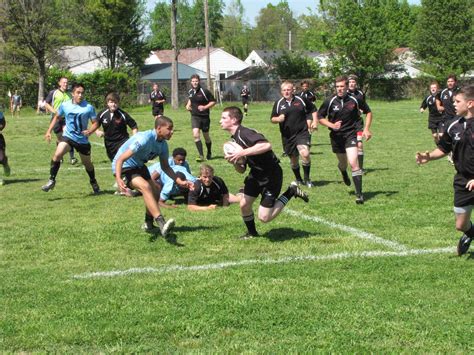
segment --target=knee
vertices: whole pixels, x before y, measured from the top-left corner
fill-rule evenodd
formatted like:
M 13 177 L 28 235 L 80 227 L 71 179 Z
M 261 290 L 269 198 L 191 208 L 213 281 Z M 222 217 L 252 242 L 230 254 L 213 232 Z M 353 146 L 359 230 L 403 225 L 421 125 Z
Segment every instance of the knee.
M 266 223 L 270 222 L 270 216 L 268 215 L 263 215 L 259 214 L 258 217 L 259 221 L 263 222 L 261 223 Z

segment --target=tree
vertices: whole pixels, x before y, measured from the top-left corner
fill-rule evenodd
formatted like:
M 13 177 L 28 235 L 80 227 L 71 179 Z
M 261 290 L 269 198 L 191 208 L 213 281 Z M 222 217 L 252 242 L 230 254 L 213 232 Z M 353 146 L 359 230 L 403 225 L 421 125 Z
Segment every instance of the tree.
M 320 71 L 320 67 L 315 61 L 301 53 L 295 52 L 285 51 L 280 57 L 276 58 L 273 62 L 274 67 L 273 71 L 282 79 L 296 79 L 313 78 L 317 77 Z
M 108 62 L 108 68 L 113 69 L 127 61 L 131 63 L 135 66 L 141 66 L 146 50 L 142 36 L 144 25 L 142 21 L 144 13 L 144 5 L 142 0 L 87 0 L 77 1 L 71 0 L 70 5 L 77 7 L 80 3 L 81 9 L 75 18 L 77 31 L 90 44 L 101 46 Z
M 52 62 L 53 58 L 57 57 L 59 49 L 64 45 L 69 37 L 67 29 L 61 26 L 62 21 L 61 14 L 66 13 L 62 1 L 50 0 L 4 0 L 0 2 L 0 26 L 5 43 L 4 52 L 4 59 L 8 61 L 17 60 L 30 70 L 32 66 L 36 71 L 38 83 L 38 93 L 37 97 L 39 101 L 44 98 L 44 84 L 48 63 Z
M 384 0 L 347 1 L 343 0 L 320 0 L 322 13 L 329 30 L 325 45 L 332 51 L 329 63 L 329 71 L 334 76 L 341 74 L 353 73 L 357 75 L 362 85 L 366 82 L 374 79 L 384 73 L 386 64 L 390 63 L 393 57 L 393 50 L 395 46 L 388 24 L 387 15 L 383 6 Z
M 300 37 L 299 41 L 300 43 L 300 47 L 306 50 L 315 51 L 321 51 L 321 52 L 326 50 L 326 46 L 328 34 L 328 27 L 323 18 L 315 14 L 310 11 L 308 15 L 301 15 L 299 18 L 299 22 L 301 25 Z
M 227 9 L 222 22 L 223 24 L 223 29 L 220 37 L 216 43 L 218 47 L 223 47 L 226 51 L 239 58 L 245 59 L 251 49 L 249 40 L 251 28 L 244 20 L 244 9 L 241 0 L 232 0 L 226 8 Z
M 474 4 L 473 0 L 422 0 L 420 12 L 416 25 L 416 34 L 414 37 L 414 48 L 419 57 L 424 63 L 424 70 L 438 77 L 444 77 L 451 73 L 461 74 L 473 69 L 474 65 L 474 60 L 472 55 L 473 41 L 474 36 L 472 23 L 474 19 Z
M 278 49 L 282 50 L 287 49 L 291 46 L 292 49 L 298 49 L 298 42 L 297 42 L 299 27 L 288 4 L 287 0 L 282 0 L 276 5 L 268 4 L 265 8 L 261 9 L 256 21 L 258 23 L 252 33 L 252 47 L 256 49 L 267 49 L 271 50 Z M 290 31 L 292 40 L 290 44 L 289 40 Z

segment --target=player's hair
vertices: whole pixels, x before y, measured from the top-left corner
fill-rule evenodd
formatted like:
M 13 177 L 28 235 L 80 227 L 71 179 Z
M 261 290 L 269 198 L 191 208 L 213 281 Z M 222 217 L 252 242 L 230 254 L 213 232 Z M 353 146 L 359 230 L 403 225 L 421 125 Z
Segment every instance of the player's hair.
M 169 117 L 163 116 L 158 116 L 155 120 L 155 129 L 159 127 L 166 126 L 173 126 L 173 122 Z
M 454 74 L 450 74 L 449 76 L 448 74 L 447 80 L 452 79 L 455 81 L 457 81 L 457 76 Z
M 353 74 L 350 74 L 347 79 L 348 80 L 353 80 L 357 81 L 358 79 L 357 75 Z
M 110 101 L 112 101 L 119 105 L 120 101 L 120 97 L 117 93 L 113 92 L 112 92 L 107 95 L 105 100 L 107 104 Z
M 59 83 L 62 79 L 67 79 L 68 81 L 68 78 L 64 76 L 63 76 L 59 77 L 60 78 L 56 81 Z
M 84 84 L 80 83 L 73 83 L 71 90 L 71 92 L 74 92 L 75 89 L 79 87 L 82 87 L 85 91 L 85 87 Z
M 224 108 L 223 112 L 227 112 L 230 117 L 233 118 L 237 119 L 237 120 L 240 124 L 241 120 L 242 122 L 243 114 L 240 108 L 235 106 L 232 106 Z
M 345 76 L 337 76 L 335 79 L 335 83 L 341 82 L 345 82 L 347 86 L 348 82 L 348 78 Z
M 159 87 L 159 84 L 155 82 L 151 84 L 153 85 L 151 86 L 155 86 L 155 85 Z
M 305 85 L 305 84 L 309 86 L 310 83 L 308 82 L 310 81 L 304 80 L 300 83 L 301 86 Z
M 200 175 L 207 172 L 208 174 L 213 175 L 214 175 L 214 168 L 211 166 L 207 164 L 202 164 L 200 167 Z
M 288 81 L 285 81 L 281 84 L 280 88 L 283 89 L 283 87 L 287 85 L 292 85 L 290 86 L 294 87 L 294 85 L 292 82 Z
M 195 79 L 201 80 L 199 79 L 201 79 L 199 75 L 197 74 L 193 74 L 190 78 L 190 80 Z
M 463 86 L 457 93 L 456 95 L 464 95 L 465 99 L 468 100 L 474 100 L 474 85 L 466 85 L 468 86 Z
M 439 84 L 438 81 L 435 80 L 431 82 L 430 85 L 430 86 L 433 85 L 437 85 L 439 88 Z
M 184 173 L 182 172 L 175 172 L 175 175 L 182 180 L 186 180 L 186 177 Z
M 175 157 L 179 155 L 180 155 L 184 157 L 188 156 L 187 155 L 187 151 L 184 148 L 180 147 L 176 148 L 175 148 L 172 153 L 172 156 Z

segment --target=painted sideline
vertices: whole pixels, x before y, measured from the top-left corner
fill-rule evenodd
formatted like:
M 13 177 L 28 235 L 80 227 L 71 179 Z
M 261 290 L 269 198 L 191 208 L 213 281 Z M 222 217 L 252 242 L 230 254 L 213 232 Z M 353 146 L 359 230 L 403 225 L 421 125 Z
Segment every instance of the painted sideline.
M 312 221 L 316 223 L 323 224 L 332 228 L 341 230 L 350 234 L 358 238 L 368 240 L 374 243 L 383 245 L 392 249 L 400 251 L 404 251 L 409 249 L 405 245 L 378 237 L 370 233 L 348 226 L 332 222 L 316 216 L 309 216 L 293 210 L 287 208 L 283 210 L 288 214 L 307 220 Z
M 339 253 L 319 256 L 315 255 L 311 255 L 293 256 L 276 259 L 253 259 L 218 263 L 186 266 L 180 265 L 171 265 L 158 268 L 151 267 L 139 268 L 132 268 L 124 270 L 118 270 L 98 272 L 93 272 L 74 275 L 71 278 L 78 279 L 108 278 L 126 276 L 136 274 L 158 273 L 162 274 L 167 273 L 186 271 L 200 271 L 219 270 L 234 267 L 253 265 L 257 265 L 280 264 L 307 261 L 341 260 L 351 258 L 366 258 L 389 257 L 401 257 L 432 254 L 455 253 L 455 248 L 451 247 L 444 248 L 424 249 L 416 249 L 401 251 L 368 251 L 352 253 Z

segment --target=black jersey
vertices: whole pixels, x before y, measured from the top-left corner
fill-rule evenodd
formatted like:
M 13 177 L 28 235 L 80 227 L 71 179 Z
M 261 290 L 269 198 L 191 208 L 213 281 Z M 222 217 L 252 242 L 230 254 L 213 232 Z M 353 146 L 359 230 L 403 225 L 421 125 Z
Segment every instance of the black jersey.
M 371 111 L 365 100 L 359 102 L 355 97 L 346 93 L 343 97 L 335 95 L 325 100 L 318 110 L 318 118 L 327 118 L 332 123 L 339 121 L 341 121 L 341 127 L 339 130 L 335 131 L 329 128 L 333 132 L 342 134 L 351 131 L 357 131 L 360 121 L 360 110 L 365 114 L 371 112 Z
M 347 92 L 350 95 L 356 98 L 359 102 L 364 101 L 366 100 L 365 93 L 358 89 L 356 89 L 353 91 L 348 89 Z
M 299 93 L 297 95 L 304 99 L 313 103 L 316 101 L 316 97 L 314 93 L 310 90 L 305 90 L 307 91 L 302 91 Z
M 246 158 L 246 162 L 250 168 L 251 175 L 260 180 L 264 180 L 271 176 L 276 169 L 280 169 L 278 159 L 272 150 L 262 153 L 263 154 L 248 156 Z M 269 142 L 263 135 L 252 129 L 247 128 L 240 125 L 232 137 L 236 143 L 245 149 L 261 142 Z
M 316 108 L 312 102 L 298 96 L 293 96 L 289 102 L 283 97 L 276 101 L 273 106 L 271 117 L 276 117 L 283 113 L 285 117 L 285 121 L 279 123 L 280 131 L 283 136 L 288 138 L 293 136 L 300 132 L 308 129 L 308 125 L 306 119 L 308 113 L 316 112 Z
M 451 124 L 450 124 L 438 143 L 438 148 L 445 153 L 453 152 L 453 160 L 458 173 L 470 179 L 474 178 L 474 119 L 465 119 L 467 118 L 457 116 Z
M 241 98 L 248 99 L 248 98 L 250 94 L 250 90 L 247 88 L 245 89 L 244 87 L 241 91 Z
M 428 95 L 422 102 L 420 106 L 420 108 L 424 109 L 425 111 L 428 107 L 429 113 L 429 118 L 432 119 L 441 119 L 442 115 L 438 110 L 436 103 L 437 100 L 440 100 L 440 94 L 438 91 L 437 93 Z
M 155 102 L 158 100 L 166 100 L 166 96 L 159 90 L 157 91 L 153 91 L 150 93 L 149 98 L 152 104 L 152 107 L 154 111 L 159 110 L 163 111 L 163 106 L 164 106 L 162 102 L 161 103 Z
M 106 142 L 119 142 L 125 139 L 129 139 L 129 135 L 127 129 L 127 125 L 131 129 L 136 129 L 137 125 L 136 121 L 126 112 L 119 108 L 113 113 L 108 109 L 103 111 L 98 114 L 97 119 L 99 123 L 104 129 L 104 138 Z
M 198 106 L 202 105 L 206 105 L 213 101 L 216 101 L 214 97 L 210 91 L 199 86 L 197 89 L 190 89 L 188 92 L 188 97 L 191 102 L 191 112 L 192 116 L 209 117 L 210 112 L 209 108 L 203 111 L 198 111 Z
M 443 117 L 448 120 L 449 120 L 453 119 L 456 115 L 456 113 L 454 105 L 454 97 L 459 89 L 458 87 L 451 89 L 446 88 L 440 92 L 440 98 L 443 108 L 444 106 Z
M 217 176 L 214 176 L 210 186 L 205 186 L 200 179 L 195 181 L 194 186 L 194 190 L 189 192 L 188 197 L 188 205 L 208 206 L 214 204 L 222 205 L 223 200 L 223 196 L 229 194 L 229 192 L 224 180 Z

